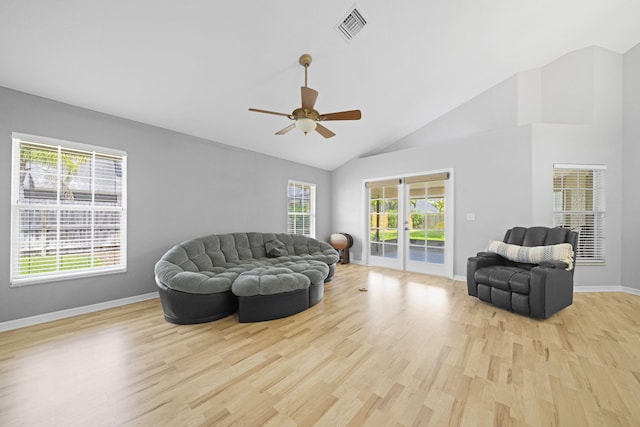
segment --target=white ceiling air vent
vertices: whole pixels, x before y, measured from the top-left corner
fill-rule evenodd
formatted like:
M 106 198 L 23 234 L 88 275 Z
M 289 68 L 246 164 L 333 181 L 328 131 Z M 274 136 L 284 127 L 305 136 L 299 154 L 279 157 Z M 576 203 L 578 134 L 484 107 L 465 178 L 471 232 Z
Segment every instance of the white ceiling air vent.
M 364 26 L 368 23 L 362 13 L 356 5 L 354 5 L 344 18 L 340 21 L 336 27 L 337 30 L 348 43 L 364 28 Z

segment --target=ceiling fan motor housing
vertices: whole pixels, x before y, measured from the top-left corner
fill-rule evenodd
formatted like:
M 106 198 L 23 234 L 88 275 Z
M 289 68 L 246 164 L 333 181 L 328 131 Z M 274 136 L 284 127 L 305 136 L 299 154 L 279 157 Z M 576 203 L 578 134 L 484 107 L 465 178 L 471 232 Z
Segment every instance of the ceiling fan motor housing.
M 309 110 L 301 108 L 296 108 L 293 112 L 290 117 L 294 120 L 300 119 L 303 118 L 308 118 L 317 121 L 319 118 L 319 113 L 315 109 L 311 110 Z

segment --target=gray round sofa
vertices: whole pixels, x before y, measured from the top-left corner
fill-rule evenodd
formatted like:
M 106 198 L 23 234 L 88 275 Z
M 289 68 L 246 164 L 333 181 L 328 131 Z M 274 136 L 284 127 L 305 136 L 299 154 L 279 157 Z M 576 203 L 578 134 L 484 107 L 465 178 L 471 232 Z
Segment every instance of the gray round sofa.
M 237 311 L 240 323 L 277 319 L 297 313 L 318 303 L 324 296 L 324 283 L 332 279 L 339 256 L 337 251 L 325 242 L 300 235 L 273 233 L 246 232 L 212 235 L 188 240 L 176 245 L 166 252 L 156 264 L 154 271 L 165 318 L 169 322 L 179 324 L 191 324 L 208 322 L 225 317 Z

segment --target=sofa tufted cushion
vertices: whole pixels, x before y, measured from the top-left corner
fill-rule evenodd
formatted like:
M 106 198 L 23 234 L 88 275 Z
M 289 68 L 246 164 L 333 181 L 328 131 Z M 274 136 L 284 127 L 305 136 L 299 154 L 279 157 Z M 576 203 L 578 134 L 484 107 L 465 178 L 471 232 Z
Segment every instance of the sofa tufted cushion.
M 219 235 L 215 235 L 215 238 L 219 239 L 220 243 L 220 249 L 224 255 L 226 262 L 232 262 L 240 260 L 239 254 L 236 246 L 236 242 L 232 234 L 223 234 Z
M 160 261 L 156 266 L 156 274 L 159 280 L 171 289 L 194 294 L 207 294 L 224 292 L 230 290 L 233 282 L 238 277 L 239 273 L 234 271 L 226 270 L 220 273 L 216 273 L 212 271 L 199 272 L 193 271 L 185 271 L 174 265 L 166 261 Z
M 573 250 L 571 244 L 567 243 L 563 243 L 551 245 L 529 247 L 510 244 L 497 241 L 490 241 L 486 252 L 496 253 L 512 261 L 516 262 L 534 264 L 539 264 L 545 261 L 560 261 L 567 264 L 567 270 L 573 269 Z
M 323 262 L 312 260 L 300 261 L 295 262 L 291 261 L 278 264 L 279 267 L 283 267 L 304 275 L 308 277 L 313 284 L 322 284 L 329 273 L 329 266 Z
M 267 257 L 267 253 L 265 247 L 265 243 L 267 240 L 264 233 L 252 232 L 247 232 L 246 234 L 248 238 L 249 245 L 251 252 L 251 258 L 257 259 Z
M 243 273 L 239 275 L 232 285 L 232 292 L 239 297 L 243 297 L 259 295 L 268 295 L 284 293 L 302 289 L 308 288 L 310 284 L 310 279 L 304 275 L 283 267 L 259 267 Z
M 220 266 L 226 262 L 226 258 L 224 254 L 221 249 L 221 245 L 220 240 L 217 235 L 210 235 L 204 237 L 200 239 L 194 239 L 199 240 L 203 243 L 205 252 L 210 259 L 213 266 Z M 186 245 L 189 242 L 185 242 Z

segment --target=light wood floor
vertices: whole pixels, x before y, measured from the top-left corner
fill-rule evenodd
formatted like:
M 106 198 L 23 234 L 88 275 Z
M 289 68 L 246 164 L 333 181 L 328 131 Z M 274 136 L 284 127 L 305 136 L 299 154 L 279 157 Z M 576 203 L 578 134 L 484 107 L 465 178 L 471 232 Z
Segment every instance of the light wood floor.
M 164 321 L 158 299 L 0 334 L 0 426 L 92 426 L 115 425 L 168 426 L 232 425 L 245 426 L 412 426 L 416 425 L 509 426 L 640 426 L 640 297 L 617 293 L 576 294 L 574 304 L 546 321 L 537 321 L 499 310 L 467 295 L 465 283 L 421 275 L 349 264 L 339 266 L 334 280 L 326 285 L 324 300 L 311 309 L 292 317 L 269 322 L 242 324 L 233 316 L 212 323 L 190 326 L 175 326 Z

